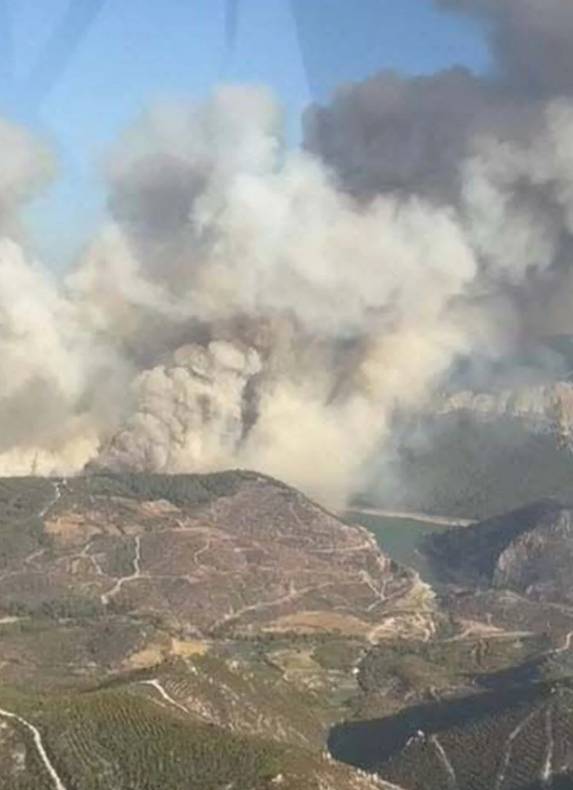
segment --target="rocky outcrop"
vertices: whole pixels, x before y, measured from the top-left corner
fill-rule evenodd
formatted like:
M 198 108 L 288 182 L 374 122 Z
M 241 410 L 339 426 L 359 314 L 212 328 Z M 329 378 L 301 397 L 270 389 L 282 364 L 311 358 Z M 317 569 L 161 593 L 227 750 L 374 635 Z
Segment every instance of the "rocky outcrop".
M 504 389 L 493 392 L 480 392 L 468 390 L 460 391 L 443 398 L 436 404 L 435 411 L 438 415 L 460 414 L 464 413 L 481 419 L 490 421 L 502 418 L 509 418 L 523 423 L 524 428 L 537 431 L 545 431 L 554 433 L 562 443 L 569 445 L 573 439 L 573 384 L 569 382 L 556 382 L 548 385 L 528 386 L 512 389 Z
M 430 557 L 446 579 L 465 584 L 471 583 L 510 590 L 545 602 L 573 602 L 573 508 L 554 501 L 543 501 L 498 517 L 486 520 L 466 528 L 459 528 L 431 536 L 426 543 Z
M 543 514 L 534 528 L 523 533 L 510 543 L 497 559 L 493 580 L 495 586 L 512 589 L 545 601 L 573 602 L 573 509 L 563 508 L 556 511 L 552 509 Z
M 573 478 L 573 384 L 563 382 L 549 385 L 491 392 L 460 391 L 436 400 L 415 420 L 402 427 L 394 452 L 384 465 L 384 474 L 377 477 L 375 485 L 367 494 L 370 501 L 382 504 L 386 509 L 426 512 L 472 519 L 482 519 L 526 505 L 530 502 L 549 497 L 568 500 Z

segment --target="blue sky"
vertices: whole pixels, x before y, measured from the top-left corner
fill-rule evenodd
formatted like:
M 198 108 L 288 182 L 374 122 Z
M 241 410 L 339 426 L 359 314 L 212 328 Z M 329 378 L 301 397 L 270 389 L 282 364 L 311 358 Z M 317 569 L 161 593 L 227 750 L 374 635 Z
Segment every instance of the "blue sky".
M 154 99 L 180 97 L 184 100 L 203 98 L 221 81 L 265 83 L 273 87 L 289 111 L 289 138 L 296 142 L 299 114 L 312 98 L 325 101 L 338 83 L 363 78 L 385 67 L 408 73 L 429 73 L 460 62 L 478 71 L 487 68 L 488 58 L 481 31 L 469 20 L 437 12 L 428 0 L 233 0 L 239 13 L 235 45 L 231 54 L 226 49 L 226 0 L 0 0 L 0 112 L 6 117 L 32 127 L 56 149 L 60 165 L 58 182 L 30 209 L 30 224 L 38 252 L 54 267 L 64 266 L 101 220 L 106 199 L 100 172 L 105 152 L 121 130 Z M 69 25 L 60 27 L 70 7 L 74 9 Z

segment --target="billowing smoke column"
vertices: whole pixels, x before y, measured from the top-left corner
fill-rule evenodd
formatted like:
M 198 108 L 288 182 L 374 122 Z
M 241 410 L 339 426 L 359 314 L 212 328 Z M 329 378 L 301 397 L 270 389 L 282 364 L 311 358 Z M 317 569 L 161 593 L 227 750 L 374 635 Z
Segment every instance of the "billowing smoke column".
M 311 108 L 306 117 L 307 147 L 336 173 L 338 186 L 364 202 L 383 195 L 419 196 L 434 205 L 453 207 L 481 272 L 473 293 L 493 303 L 495 321 L 501 319 L 500 299 L 508 329 L 515 334 L 571 332 L 571 254 L 573 166 L 573 51 L 570 46 L 573 29 L 573 5 L 566 0 L 550 0 L 542 6 L 534 0 L 441 0 L 441 6 L 482 16 L 490 33 L 494 63 L 490 74 L 480 78 L 459 67 L 427 77 L 409 78 L 385 72 L 358 85 L 342 86 L 330 106 Z
M 307 111 L 305 149 L 291 152 L 282 143 L 280 110 L 262 89 L 223 88 L 206 104 L 188 107 L 163 106 L 148 114 L 119 143 L 108 164 L 110 220 L 61 287 L 24 257 L 19 247 L 7 239 L 0 244 L 0 472 L 79 472 L 87 465 L 172 472 L 250 467 L 281 477 L 332 504 L 340 504 L 359 488 L 370 462 L 391 440 L 395 416 L 420 409 L 461 358 L 493 358 L 527 339 L 570 329 L 573 196 L 573 83 L 567 40 L 573 33 L 569 0 L 544 2 L 544 20 L 536 14 L 533 0 L 450 1 L 447 5 L 488 16 L 498 70 L 482 80 L 462 70 L 412 80 L 385 73 L 361 84 L 341 88 L 330 106 Z M 20 199 L 46 174 L 46 159 L 11 129 L 20 164 L 6 184 L 0 176 L 0 216 L 12 219 Z
M 355 484 L 361 466 L 376 447 L 398 402 L 415 404 L 425 395 L 433 379 L 446 371 L 454 355 L 466 350 L 467 339 L 449 302 L 462 295 L 475 275 L 475 262 L 452 210 L 388 196 L 362 206 L 334 186 L 324 167 L 307 153 L 286 151 L 280 140 L 280 117 L 274 102 L 264 91 L 237 89 L 222 90 L 205 106 L 184 110 L 164 108 L 130 135 L 110 165 L 116 242 L 96 243 L 89 259 L 71 279 L 77 296 L 95 310 L 108 337 L 121 337 L 142 371 L 133 378 L 129 414 L 98 460 L 113 467 L 177 471 L 239 465 L 262 469 L 330 499 L 343 499 Z

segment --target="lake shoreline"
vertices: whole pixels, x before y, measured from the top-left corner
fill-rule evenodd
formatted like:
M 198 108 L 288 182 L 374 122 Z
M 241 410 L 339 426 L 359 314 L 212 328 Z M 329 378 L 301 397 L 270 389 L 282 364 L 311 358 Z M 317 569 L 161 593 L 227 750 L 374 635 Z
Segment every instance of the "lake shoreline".
M 360 514 L 401 520 L 421 522 L 430 525 L 435 525 L 451 527 L 466 527 L 471 525 L 477 523 L 476 519 L 471 519 L 429 514 L 421 512 L 405 512 L 374 508 L 356 507 L 350 507 L 345 510 L 345 514 Z
M 352 508 L 344 512 L 342 518 L 349 524 L 358 524 L 374 536 L 380 549 L 388 556 L 403 566 L 411 568 L 419 573 L 422 580 L 433 587 L 439 586 L 440 580 L 433 571 L 431 563 L 424 549 L 424 545 L 428 536 L 436 532 L 444 532 L 454 526 L 441 520 L 419 519 L 413 517 L 366 508 Z

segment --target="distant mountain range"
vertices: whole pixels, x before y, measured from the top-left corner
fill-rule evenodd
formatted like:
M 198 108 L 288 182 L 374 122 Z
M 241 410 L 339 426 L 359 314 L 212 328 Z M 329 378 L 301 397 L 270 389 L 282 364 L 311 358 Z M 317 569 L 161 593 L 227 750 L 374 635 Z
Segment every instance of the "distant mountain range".
M 482 518 L 495 515 L 546 497 L 569 498 L 573 478 L 573 383 L 556 382 L 546 386 L 532 386 L 486 392 L 464 390 L 444 395 L 416 419 L 398 428 L 394 453 L 388 458 L 381 472 L 373 475 L 374 482 L 365 495 L 365 500 L 398 510 L 426 512 L 465 518 Z

